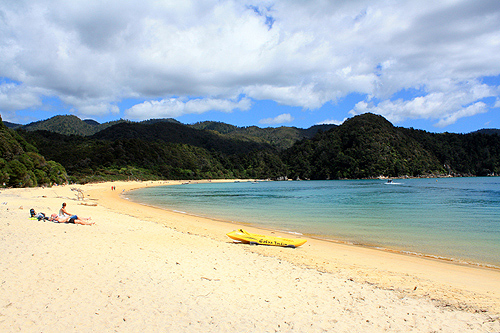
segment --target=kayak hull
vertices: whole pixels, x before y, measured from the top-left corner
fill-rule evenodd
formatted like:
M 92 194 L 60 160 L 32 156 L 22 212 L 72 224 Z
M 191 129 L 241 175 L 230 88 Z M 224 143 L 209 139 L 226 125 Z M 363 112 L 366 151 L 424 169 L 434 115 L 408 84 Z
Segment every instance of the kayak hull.
M 302 239 L 293 239 L 278 237 L 273 236 L 261 235 L 250 233 L 242 229 L 238 229 L 231 232 L 226 235 L 234 240 L 244 243 L 251 244 L 265 245 L 274 246 L 288 247 L 295 248 L 304 244 L 308 240 Z

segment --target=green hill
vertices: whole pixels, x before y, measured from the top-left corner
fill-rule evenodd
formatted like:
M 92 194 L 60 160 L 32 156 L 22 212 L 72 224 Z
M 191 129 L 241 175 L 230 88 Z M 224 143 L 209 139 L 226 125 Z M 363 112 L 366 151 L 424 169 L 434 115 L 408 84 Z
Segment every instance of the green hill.
M 26 131 L 47 131 L 65 135 L 92 136 L 115 125 L 127 123 L 123 126 L 132 132 L 128 137 L 135 137 L 139 135 L 147 141 L 151 141 L 153 136 L 142 130 L 144 125 L 152 125 L 157 127 L 148 127 L 155 130 L 164 126 L 166 131 L 171 133 L 164 133 L 154 132 L 162 137 L 159 140 L 188 143 L 189 136 L 194 135 L 193 142 L 200 139 L 199 131 L 206 131 L 204 135 L 210 137 L 209 141 L 213 141 L 217 136 L 217 141 L 238 142 L 248 145 L 248 143 L 267 144 L 279 149 L 285 149 L 291 147 L 295 142 L 304 138 L 310 138 L 319 131 L 324 131 L 336 126 L 334 125 L 317 125 L 307 129 L 301 129 L 293 127 L 261 128 L 255 126 L 245 127 L 239 127 L 224 123 L 207 121 L 189 125 L 183 124 L 174 119 L 153 119 L 137 122 L 121 120 L 100 124 L 92 119 L 83 120 L 73 115 L 62 115 L 24 125 L 12 124 L 13 128 L 20 128 Z M 127 134 L 118 134 L 123 130 L 119 127 L 107 133 L 99 134 L 96 138 L 111 139 L 121 137 L 127 137 Z M 183 132 L 183 139 L 175 138 L 176 134 Z M 170 123 L 179 127 L 168 127 Z
M 11 129 L 15 129 L 22 126 L 21 124 L 12 123 L 10 122 L 5 121 L 3 122 L 6 127 Z
M 59 115 L 48 119 L 31 123 L 20 127 L 22 129 L 28 131 L 47 131 L 67 135 L 76 135 L 87 136 L 92 135 L 102 130 L 119 123 L 126 122 L 125 120 L 121 120 L 100 124 L 93 120 L 83 120 L 73 115 Z
M 452 175 L 456 174 L 482 176 L 495 175 L 500 175 L 500 135 L 494 134 L 487 134 L 480 132 L 475 132 L 467 134 L 443 133 L 429 133 L 425 131 L 419 130 L 400 128 L 403 133 L 417 141 L 427 150 L 431 152 L 435 155 L 446 170 Z
M 284 126 L 275 128 L 260 128 L 256 126 L 244 127 L 239 127 L 219 122 L 208 122 L 197 123 L 189 126 L 198 129 L 204 129 L 214 131 L 226 135 L 231 138 L 247 141 L 252 141 L 270 144 L 280 150 L 289 148 L 296 142 L 305 138 L 310 138 L 315 135 L 318 131 L 326 131 L 332 128 L 336 127 L 336 125 L 316 125 L 306 129 L 302 129 L 294 127 L 288 127 Z
M 201 130 L 208 130 L 217 132 L 221 134 L 228 134 L 236 131 L 239 127 L 232 125 L 220 122 L 208 121 L 204 121 L 206 122 L 199 122 L 192 125 L 189 125 L 193 128 Z
M 100 123 L 94 120 L 90 119 L 85 119 L 82 121 L 88 124 L 88 125 L 95 126 L 99 126 L 100 124 Z
M 272 149 L 269 144 L 256 140 L 241 138 L 235 138 L 223 135 L 213 131 L 205 130 L 200 130 L 178 123 L 170 122 L 138 123 L 129 123 L 122 123 L 112 126 L 93 135 L 92 139 L 112 141 L 123 139 L 138 139 L 149 142 L 166 142 L 171 143 L 186 144 L 197 147 L 226 154 L 243 153 L 247 153 L 253 150 L 264 149 Z
M 166 122 L 170 123 L 181 124 L 180 122 L 172 118 L 161 118 L 157 119 L 152 119 L 146 120 L 139 122 L 142 124 L 150 125 L 153 124 Z
M 490 129 L 481 129 L 477 131 L 471 133 L 474 134 L 478 133 L 481 134 L 498 135 L 500 135 L 500 129 L 494 129 L 488 128 Z
M 296 144 L 284 153 L 283 159 L 289 167 L 291 177 L 303 179 L 332 179 L 355 178 L 367 178 L 381 176 L 395 177 L 404 175 L 417 176 L 433 173 L 444 173 L 444 169 L 437 158 L 430 152 L 425 149 L 417 141 L 406 135 L 381 116 L 370 114 L 364 114 L 350 119 L 340 126 L 325 132 L 319 133 L 309 140 L 304 140 Z
M 40 155 L 35 147 L 27 142 L 21 135 L 15 131 L 6 127 L 0 116 L 0 186 L 15 187 L 21 187 L 43 185 L 50 185 L 54 183 L 62 183 L 66 182 L 66 172 L 60 164 L 53 161 L 46 161 L 44 157 Z
M 29 131 L 19 130 L 15 132 L 23 141 L 4 150 L 5 156 L 17 156 L 25 150 L 24 146 L 37 149 L 40 154 L 63 165 L 73 180 L 82 182 L 119 179 L 188 179 L 215 178 L 330 179 L 389 177 L 439 175 L 500 175 L 500 135 L 475 133 L 465 134 L 436 134 L 418 130 L 395 127 L 383 117 L 372 114 L 364 114 L 350 119 L 339 126 L 314 126 L 305 130 L 292 127 L 260 128 L 253 126 L 244 128 L 217 122 L 207 122 L 185 125 L 173 120 L 157 119 L 141 122 L 119 121 L 91 135 L 65 135 L 49 131 Z M 97 128 L 100 124 L 90 123 L 65 116 L 64 120 Z

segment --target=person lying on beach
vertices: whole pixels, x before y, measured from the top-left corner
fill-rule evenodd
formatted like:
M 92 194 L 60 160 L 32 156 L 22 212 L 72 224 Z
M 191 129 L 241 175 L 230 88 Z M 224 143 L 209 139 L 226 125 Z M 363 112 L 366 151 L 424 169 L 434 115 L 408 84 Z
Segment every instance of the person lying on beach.
M 84 225 L 92 225 L 96 223 L 94 222 L 90 222 L 91 218 L 80 218 L 76 215 L 68 216 L 60 216 L 56 214 L 52 214 L 49 220 L 54 222 L 63 223 L 72 223 Z
M 44 220 L 49 220 L 49 217 L 45 216 L 45 214 L 41 212 L 38 213 L 37 214 L 33 208 L 31 209 L 30 210 L 30 216 L 31 218 L 35 218 L 39 221 Z

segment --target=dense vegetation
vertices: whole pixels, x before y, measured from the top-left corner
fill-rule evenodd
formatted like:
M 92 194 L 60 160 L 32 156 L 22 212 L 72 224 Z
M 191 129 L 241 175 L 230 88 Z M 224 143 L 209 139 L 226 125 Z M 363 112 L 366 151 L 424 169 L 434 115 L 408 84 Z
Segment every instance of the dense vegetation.
M 119 123 L 126 122 L 125 120 L 121 120 L 99 124 L 98 122 L 91 120 L 82 120 L 75 116 L 69 115 L 65 116 L 59 115 L 46 120 L 34 122 L 24 126 L 13 126 L 13 124 L 9 127 L 21 128 L 27 131 L 47 131 L 54 132 L 66 135 L 84 135 L 82 136 L 92 135 L 107 128 Z
M 413 177 L 437 175 L 466 176 L 500 175 L 500 136 L 496 134 L 484 134 L 480 131 L 468 134 L 432 133 L 420 130 L 397 128 L 382 117 L 371 114 L 365 114 L 350 119 L 337 128 L 324 133 L 318 133 L 312 140 L 302 140 L 283 153 L 283 159 L 288 168 L 288 176 L 293 178 L 310 179 L 368 178 L 380 176 L 393 177 L 409 176 Z
M 63 183 L 67 181 L 66 171 L 62 165 L 53 161 L 47 161 L 43 156 L 38 153 L 36 148 L 29 143 L 15 131 L 6 127 L 3 123 L 0 116 L 0 185 L 12 187 L 25 187 L 41 185 L 51 185 L 55 183 Z
M 193 128 L 198 129 L 210 130 L 225 135 L 230 138 L 240 140 L 267 143 L 280 150 L 290 148 L 296 141 L 306 138 L 311 138 L 319 131 L 325 131 L 337 126 L 335 125 L 317 125 L 307 129 L 301 129 L 294 127 L 286 127 L 284 126 L 276 128 L 260 128 L 256 126 L 244 127 L 239 127 L 217 122 L 203 122 L 192 125 Z
M 215 122 L 205 122 L 192 125 L 185 125 L 170 119 L 155 119 L 139 123 L 121 121 L 101 125 L 91 121 L 82 121 L 72 116 L 58 116 L 36 125 L 50 130 L 34 131 L 32 126 L 19 126 L 17 133 L 2 126 L 3 131 L 7 131 L 17 138 L 18 148 L 1 142 L 3 179 L 9 177 L 8 186 L 24 186 L 40 184 L 37 175 L 34 182 L 16 182 L 23 177 L 10 175 L 14 167 L 5 168 L 11 160 L 24 161 L 20 156 L 31 156 L 38 152 L 49 160 L 58 161 L 66 169 L 71 181 L 78 182 L 124 179 L 191 179 L 214 178 L 330 179 L 415 176 L 442 175 L 487 175 L 500 173 L 500 135 L 478 132 L 467 134 L 436 134 L 423 131 L 395 127 L 382 117 L 371 114 L 365 114 L 349 119 L 340 126 L 315 126 L 309 129 L 299 129 L 292 127 L 267 128 L 241 127 Z M 86 127 L 103 128 L 97 132 L 83 131 Z M 81 134 L 64 135 L 69 132 Z M 43 162 L 47 165 L 56 162 Z
M 183 132 L 178 124 L 166 123 L 155 123 L 150 125 L 122 123 L 90 137 L 68 136 L 45 131 L 22 132 L 24 137 L 38 147 L 41 153 L 48 158 L 59 161 L 65 168 L 73 181 L 84 182 L 111 179 L 160 179 L 249 178 L 278 177 L 278 172 L 284 173 L 285 169 L 276 149 L 267 144 L 227 139 L 221 135 L 187 128 Z
M 354 117 L 335 130 L 317 134 L 313 139 L 300 141 L 284 153 L 286 163 L 290 166 L 289 175 L 294 178 L 307 179 L 371 178 L 381 175 L 395 177 L 403 175 L 414 176 L 429 174 L 440 174 L 445 171 L 436 157 L 420 145 L 417 141 L 406 135 L 382 117 L 371 114 L 367 114 L 362 116 Z
M 200 135 L 219 134 L 223 135 L 226 142 L 235 141 L 257 143 L 267 143 L 279 149 L 285 149 L 290 147 L 298 140 L 311 137 L 320 130 L 327 130 L 337 125 L 317 125 L 307 129 L 301 129 L 293 127 L 261 128 L 255 126 L 245 127 L 239 127 L 219 122 L 213 122 L 209 121 L 197 123 L 193 125 L 184 125 L 174 119 L 151 119 L 136 123 L 124 120 L 120 120 L 101 124 L 93 120 L 80 120 L 77 116 L 68 115 L 64 116 L 56 116 L 46 120 L 34 122 L 27 125 L 22 125 L 4 122 L 10 128 L 28 131 L 45 131 L 68 135 L 91 136 L 115 125 L 123 125 L 100 134 L 112 140 L 113 136 L 122 138 L 127 129 L 133 131 L 128 136 L 140 137 L 150 141 L 155 136 L 150 133 L 150 129 L 159 129 L 167 133 L 160 133 L 162 141 L 182 141 L 175 137 L 176 135 L 186 137 L 193 135 L 199 138 Z M 144 125 L 153 125 L 153 127 L 143 126 Z M 198 138 L 191 141 L 196 142 Z
M 450 174 L 455 174 L 481 176 L 485 176 L 493 174 L 500 175 L 500 134 L 485 134 L 480 131 L 468 134 L 461 134 L 445 133 L 441 134 L 431 133 L 419 130 L 401 128 L 400 130 L 408 136 L 419 142 L 424 149 L 433 153 Z

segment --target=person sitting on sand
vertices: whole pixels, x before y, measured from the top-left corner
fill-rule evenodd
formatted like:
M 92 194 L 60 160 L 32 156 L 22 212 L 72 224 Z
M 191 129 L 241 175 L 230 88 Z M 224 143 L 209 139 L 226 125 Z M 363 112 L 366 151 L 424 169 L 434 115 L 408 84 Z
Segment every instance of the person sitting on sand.
M 90 222 L 91 218 L 80 218 L 76 215 L 68 216 L 63 217 L 56 214 L 52 214 L 49 220 L 54 222 L 63 223 L 72 223 L 84 225 L 92 225 L 96 223 L 94 222 Z
M 66 211 L 66 203 L 63 203 L 61 209 L 59 211 L 59 216 L 62 217 L 66 217 L 74 215 L 75 214 L 70 214 L 70 213 Z

